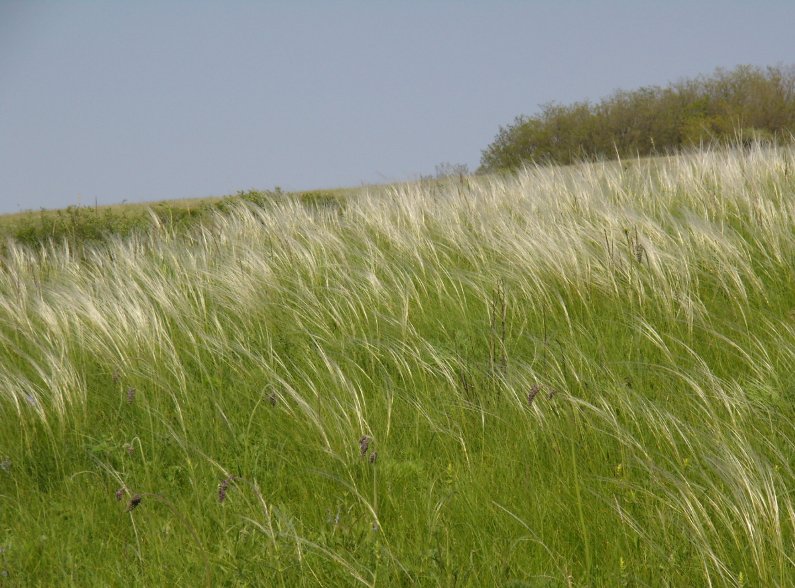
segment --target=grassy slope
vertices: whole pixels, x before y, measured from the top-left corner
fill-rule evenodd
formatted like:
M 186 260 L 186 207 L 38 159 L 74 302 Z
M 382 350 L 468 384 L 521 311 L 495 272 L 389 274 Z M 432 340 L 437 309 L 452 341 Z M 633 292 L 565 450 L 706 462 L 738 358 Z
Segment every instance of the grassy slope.
M 387 188 L 321 203 L 292 199 L 235 205 L 189 235 L 165 227 L 85 250 L 79 260 L 55 246 L 37 252 L 10 246 L 0 277 L 0 562 L 1 581 L 30 584 L 397 585 L 793 585 L 795 454 L 793 365 L 795 361 L 795 154 L 790 150 L 701 154 L 625 167 L 614 164 L 532 170 L 518 177 Z
M 0 252 L 4 251 L 5 242 L 11 239 L 19 243 L 35 247 L 52 241 L 62 246 L 65 240 L 70 247 L 81 250 L 86 246 L 147 230 L 155 224 L 165 225 L 172 229 L 188 229 L 202 223 L 214 212 L 225 210 L 241 201 L 258 202 L 270 200 L 295 199 L 302 202 L 316 205 L 342 199 L 356 193 L 359 189 L 333 189 L 286 193 L 277 188 L 275 191 L 242 191 L 233 196 L 213 197 L 101 206 L 72 206 L 62 209 L 31 211 L 0 215 Z
M 165 217 L 168 212 L 180 216 L 192 216 L 195 212 L 210 207 L 222 198 L 202 198 L 200 199 L 172 200 L 139 204 L 135 203 L 100 206 L 74 206 L 64 209 L 29 211 L 0 215 L 0 239 L 12 238 L 20 241 L 33 240 L 39 241 L 51 238 L 58 240 L 72 231 L 78 233 L 81 238 L 91 237 L 90 231 L 96 234 L 105 233 L 125 233 L 133 227 L 146 227 L 151 219 L 150 210 Z

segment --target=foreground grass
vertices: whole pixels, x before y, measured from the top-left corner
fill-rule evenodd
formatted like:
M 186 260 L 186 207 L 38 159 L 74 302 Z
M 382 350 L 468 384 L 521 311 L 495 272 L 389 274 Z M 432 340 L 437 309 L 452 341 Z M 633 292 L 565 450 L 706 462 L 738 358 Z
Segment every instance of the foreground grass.
M 159 224 L 149 233 L 86 248 L 78 258 L 67 246 L 8 247 L 0 280 L 0 584 L 248 585 L 781 586 L 794 585 L 795 389 L 795 154 L 785 149 L 701 154 L 631 166 L 601 165 L 531 170 L 516 177 L 396 187 L 319 205 L 295 199 L 236 204 L 187 235 Z

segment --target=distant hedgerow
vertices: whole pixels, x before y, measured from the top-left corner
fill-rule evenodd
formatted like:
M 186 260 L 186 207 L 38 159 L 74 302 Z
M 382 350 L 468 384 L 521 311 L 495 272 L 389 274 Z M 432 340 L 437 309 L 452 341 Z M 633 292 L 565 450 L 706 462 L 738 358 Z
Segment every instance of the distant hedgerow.
M 790 141 L 795 130 L 795 67 L 767 67 L 740 66 L 730 71 L 718 69 L 713 75 L 684 80 L 664 87 L 645 87 L 632 91 L 620 90 L 594 104 L 586 101 L 565 105 L 550 103 L 541 106 L 541 112 L 533 116 L 518 116 L 511 124 L 500 128 L 494 140 L 482 153 L 480 172 L 516 169 L 528 163 L 556 163 L 567 164 L 583 160 L 605 159 L 663 154 L 700 144 L 771 141 Z

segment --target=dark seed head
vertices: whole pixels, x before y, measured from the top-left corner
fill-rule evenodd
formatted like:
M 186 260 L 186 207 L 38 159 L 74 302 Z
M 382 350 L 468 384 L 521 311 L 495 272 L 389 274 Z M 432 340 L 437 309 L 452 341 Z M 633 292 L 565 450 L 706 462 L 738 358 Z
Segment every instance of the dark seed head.
M 135 494 L 131 499 L 127 507 L 126 512 L 130 512 L 136 508 L 141 503 L 142 497 L 140 494 Z
M 275 394 L 273 393 L 271 393 L 268 398 L 268 402 L 269 402 L 271 406 L 275 406 L 277 402 L 277 399 Z
M 527 398 L 528 402 L 528 405 L 532 405 L 533 401 L 540 391 L 541 388 L 539 384 L 534 384 L 531 389 L 529 393 Z
M 370 456 L 369 459 L 369 463 L 374 464 L 376 463 L 378 455 L 376 451 L 373 451 Z
M 360 449 L 360 453 L 363 457 L 367 453 L 371 440 L 370 436 L 365 435 L 360 438 L 359 443 Z
M 115 497 L 117 501 L 121 501 L 125 493 L 125 489 L 126 488 L 122 487 L 118 489 L 117 489 L 115 493 Z
M 230 476 L 222 481 L 219 486 L 218 497 L 220 503 L 222 503 L 226 500 L 227 492 L 229 485 L 237 478 L 234 476 Z
M 132 404 L 135 398 L 136 390 L 134 387 L 129 387 L 127 390 L 127 400 L 128 404 Z
M 120 380 L 121 376 L 121 374 L 118 368 L 115 368 L 112 374 L 112 379 L 114 384 L 118 384 Z

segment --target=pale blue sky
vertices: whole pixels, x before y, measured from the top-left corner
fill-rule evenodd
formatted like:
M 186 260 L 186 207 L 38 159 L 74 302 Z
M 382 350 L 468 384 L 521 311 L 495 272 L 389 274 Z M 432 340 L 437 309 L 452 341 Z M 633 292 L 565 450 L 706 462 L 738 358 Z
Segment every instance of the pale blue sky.
M 309 189 L 408 179 L 431 173 L 440 162 L 467 163 L 472 170 L 500 126 L 548 101 L 596 100 L 614 90 L 668 82 L 741 64 L 770 65 L 795 63 L 795 1 L 534 1 L 318 1 L 262 2 L 140 1 L 48 2 L 0 0 L 0 212 L 85 204 L 223 195 L 250 188 Z

